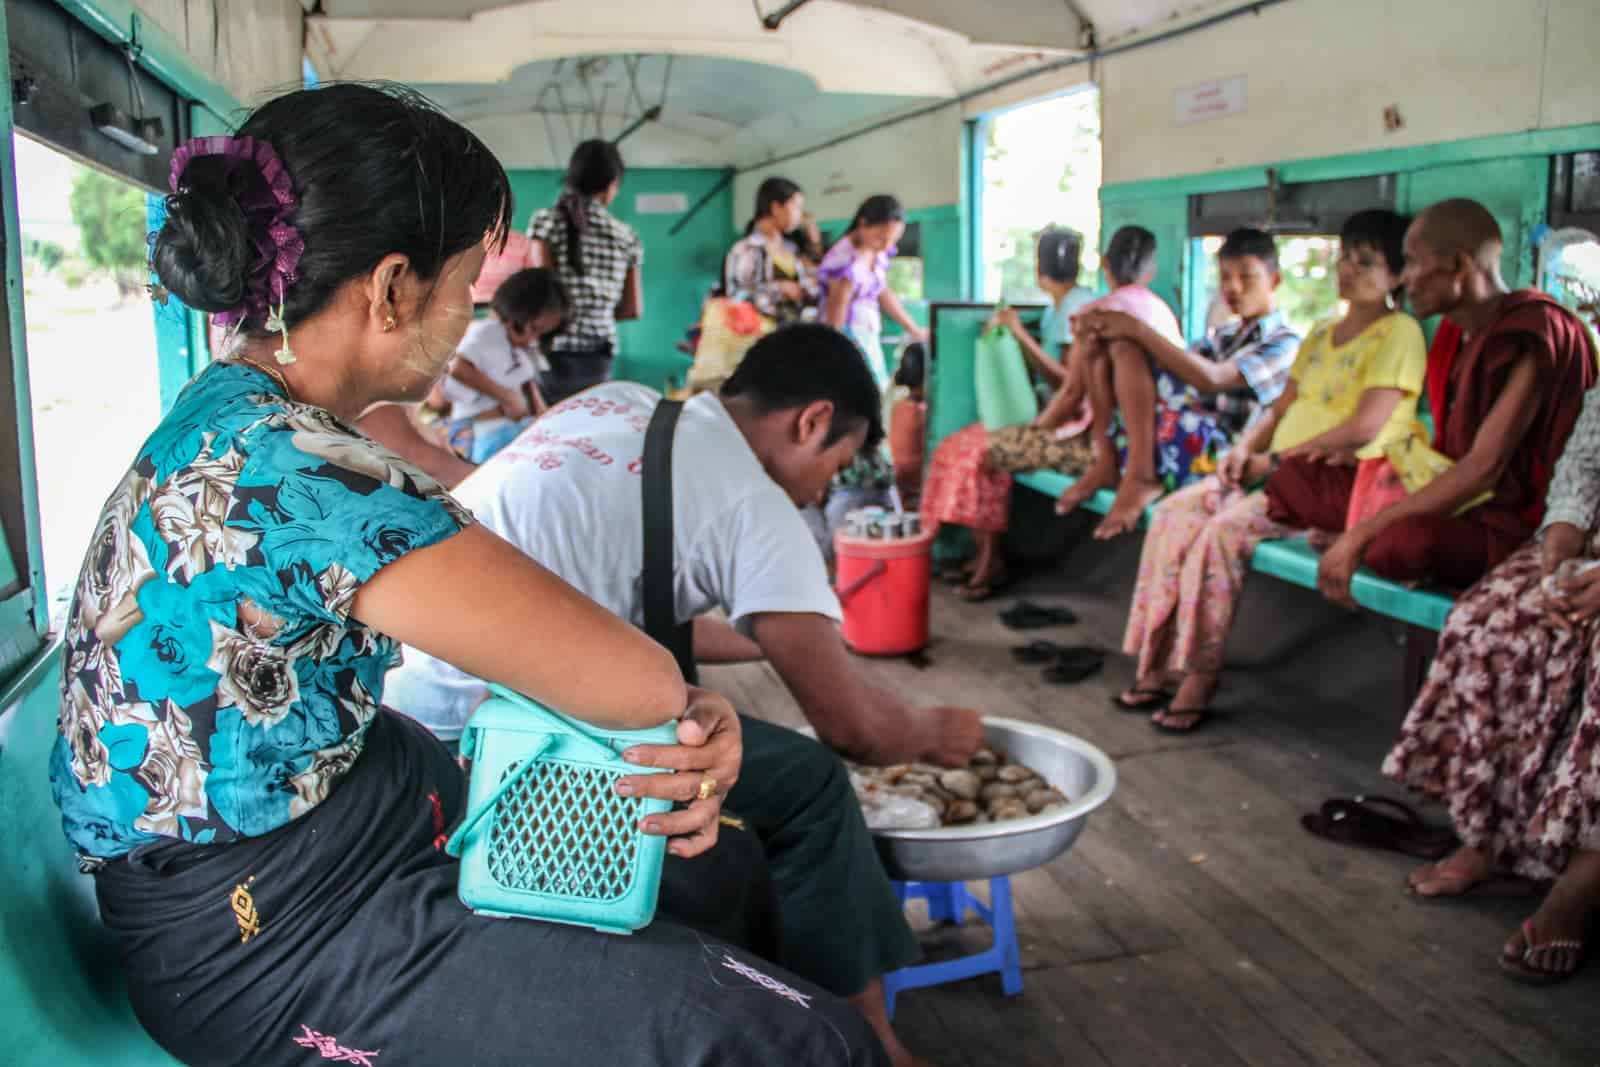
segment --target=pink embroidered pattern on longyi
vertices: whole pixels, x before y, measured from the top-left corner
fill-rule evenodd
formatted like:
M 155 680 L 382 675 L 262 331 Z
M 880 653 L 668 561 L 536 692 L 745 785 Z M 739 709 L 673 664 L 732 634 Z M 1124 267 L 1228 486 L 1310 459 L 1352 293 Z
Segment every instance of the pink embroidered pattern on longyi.
M 722 965 L 767 990 L 802 1007 L 809 1008 L 811 997 L 801 993 L 789 986 L 739 961 L 728 954 L 723 954 Z
M 297 1045 L 317 1051 L 324 1059 L 332 1062 L 357 1064 L 361 1067 L 374 1067 L 374 1061 L 382 1050 L 356 1050 L 341 1045 L 336 1038 L 317 1032 L 301 1023 L 302 1035 L 292 1039 Z
M 431 792 L 426 796 L 431 806 L 434 831 L 435 835 L 432 842 L 435 851 L 442 851 L 449 838 L 443 831 L 445 823 L 440 796 L 436 790 Z

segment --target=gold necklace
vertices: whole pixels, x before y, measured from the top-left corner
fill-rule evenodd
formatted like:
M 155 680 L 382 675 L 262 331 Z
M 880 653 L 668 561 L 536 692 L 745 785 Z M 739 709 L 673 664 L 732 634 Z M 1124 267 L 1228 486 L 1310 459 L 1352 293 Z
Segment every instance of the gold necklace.
M 277 369 L 241 355 L 234 355 L 230 361 L 243 365 L 263 373 L 278 384 L 287 399 L 294 402 L 294 396 L 284 375 Z

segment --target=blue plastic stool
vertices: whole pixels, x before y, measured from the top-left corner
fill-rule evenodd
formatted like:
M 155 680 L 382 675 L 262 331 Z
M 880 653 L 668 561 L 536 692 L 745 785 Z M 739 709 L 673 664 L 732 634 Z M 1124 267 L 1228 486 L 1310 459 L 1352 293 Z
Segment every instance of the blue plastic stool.
M 962 882 L 894 882 L 894 888 L 902 904 L 918 896 L 926 900 L 930 919 L 960 924 L 969 909 L 990 925 L 994 943 L 983 952 L 940 962 L 911 966 L 886 974 L 883 979 L 887 1012 L 893 1018 L 897 993 L 903 990 L 939 985 L 990 973 L 999 973 L 1005 996 L 1018 995 L 1023 989 L 1020 955 L 1016 934 L 1009 876 L 990 878 L 990 900 L 987 905 L 971 894 Z

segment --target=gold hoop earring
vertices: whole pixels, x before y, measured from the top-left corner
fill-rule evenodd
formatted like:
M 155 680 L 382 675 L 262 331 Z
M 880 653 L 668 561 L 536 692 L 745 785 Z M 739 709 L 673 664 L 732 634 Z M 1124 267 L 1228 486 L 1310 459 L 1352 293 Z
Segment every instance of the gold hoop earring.
M 389 314 L 384 318 L 383 329 L 384 332 L 392 332 L 397 327 L 397 320 L 393 314 Z

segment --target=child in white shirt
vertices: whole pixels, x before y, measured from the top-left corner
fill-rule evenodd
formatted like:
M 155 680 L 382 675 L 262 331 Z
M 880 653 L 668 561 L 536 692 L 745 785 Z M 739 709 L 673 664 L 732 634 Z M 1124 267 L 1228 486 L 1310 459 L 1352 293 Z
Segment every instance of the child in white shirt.
M 542 357 L 537 348 L 539 338 L 558 329 L 568 308 L 568 295 L 552 270 L 526 269 L 509 276 L 494 293 L 490 318 L 478 319 L 469 326 L 444 377 L 429 396 L 428 407 L 445 412 L 450 445 L 468 461 L 480 464 L 512 441 L 523 428 L 546 409 L 538 386 Z

